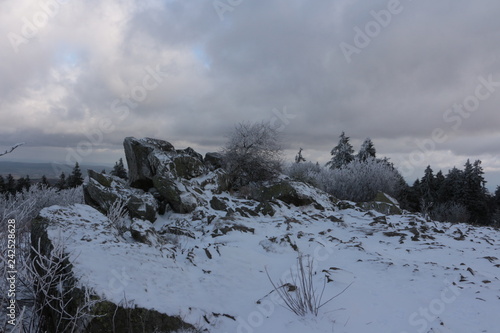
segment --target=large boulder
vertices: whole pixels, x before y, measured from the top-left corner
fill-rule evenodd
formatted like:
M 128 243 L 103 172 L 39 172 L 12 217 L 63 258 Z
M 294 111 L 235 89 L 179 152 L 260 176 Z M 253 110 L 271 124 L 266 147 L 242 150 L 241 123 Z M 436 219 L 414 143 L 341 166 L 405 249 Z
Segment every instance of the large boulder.
M 206 169 L 203 163 L 203 157 L 191 148 L 187 148 L 183 150 L 175 150 L 173 146 L 166 141 L 148 138 L 138 139 L 131 137 L 127 137 L 124 141 L 125 153 L 127 161 L 129 165 L 129 180 L 132 187 L 136 187 L 148 190 L 154 187 L 162 197 L 164 201 L 170 205 L 175 212 L 182 213 L 188 213 L 196 209 L 197 201 L 193 194 L 189 193 L 179 186 L 183 179 L 188 180 L 203 175 Z
M 337 200 L 333 197 L 320 190 L 302 182 L 291 181 L 287 180 L 283 180 L 273 184 L 262 186 L 255 192 L 250 195 L 257 200 L 263 202 L 267 202 L 277 200 L 296 206 L 301 206 L 312 205 L 318 209 L 333 208 Z
M 150 287 L 146 281 L 140 281 L 135 271 L 124 271 L 124 266 L 127 261 L 133 260 L 137 261 L 137 272 L 145 257 L 166 260 L 159 254 L 155 255 L 147 244 L 135 243 L 124 243 L 117 229 L 109 219 L 97 210 L 89 206 L 77 204 L 69 207 L 54 206 L 43 209 L 32 223 L 31 242 L 36 251 L 33 251 L 35 269 L 40 276 L 44 276 L 44 297 L 51 300 L 51 304 L 42 309 L 44 317 L 43 330 L 49 332 L 90 332 L 94 333 L 121 332 L 151 332 L 155 331 L 170 332 L 182 329 L 194 329 L 192 325 L 186 323 L 176 314 L 168 315 L 148 306 L 147 302 L 137 303 L 132 307 L 127 303 L 126 295 L 141 292 Z M 69 319 L 77 315 L 84 317 L 75 324 Z M 165 299 L 169 296 L 163 295 Z
M 88 172 L 89 177 L 87 182 L 83 185 L 85 202 L 99 210 L 105 214 L 118 199 L 124 202 L 131 217 L 143 219 L 153 222 L 156 220 L 156 214 L 158 207 L 157 202 L 151 193 L 146 193 L 138 189 L 130 188 L 125 181 L 117 177 L 98 173 L 90 169 Z
M 152 187 L 152 178 L 156 173 L 156 166 L 151 164 L 150 157 L 153 152 L 157 154 L 162 153 L 176 153 L 173 145 L 166 141 L 150 138 L 137 139 L 132 137 L 127 137 L 124 141 L 124 147 L 129 173 L 129 181 L 132 187 L 147 189 Z
M 171 206 L 174 211 L 180 213 L 189 213 L 195 210 L 197 206 L 197 202 L 196 198 L 193 194 L 186 191 L 180 189 L 185 187 L 170 178 L 164 176 L 156 175 L 153 179 L 154 186 L 167 203 Z
M 213 152 L 209 152 L 205 154 L 204 163 L 207 168 L 212 171 L 221 168 L 223 165 L 223 156 L 221 153 Z
M 373 201 L 365 202 L 358 203 L 357 206 L 367 210 L 374 210 L 383 214 L 390 215 L 399 215 L 403 213 L 403 211 L 400 207 L 398 201 L 387 194 L 379 191 Z

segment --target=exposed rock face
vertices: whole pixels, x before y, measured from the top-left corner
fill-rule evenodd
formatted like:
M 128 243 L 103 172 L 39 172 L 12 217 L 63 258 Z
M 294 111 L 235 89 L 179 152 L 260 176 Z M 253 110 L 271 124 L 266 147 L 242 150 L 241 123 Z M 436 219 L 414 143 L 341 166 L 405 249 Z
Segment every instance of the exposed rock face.
M 84 205 L 75 205 L 68 207 L 53 206 L 42 210 L 37 218 L 33 221 L 31 237 L 33 245 L 40 244 L 40 255 L 49 259 L 55 253 L 54 249 L 62 247 L 62 252 L 70 254 L 68 258 L 71 262 L 63 262 L 53 261 L 57 266 L 57 272 L 65 277 L 63 283 L 55 285 L 48 289 L 48 293 L 54 296 L 52 307 L 46 307 L 44 314 L 46 318 L 47 332 L 70 332 L 73 327 L 73 323 L 67 319 L 85 306 L 84 288 L 85 284 L 90 278 L 85 275 L 88 270 L 88 265 L 92 265 L 98 272 L 109 279 L 109 284 L 105 285 L 105 290 L 91 290 L 92 297 L 97 304 L 89 309 L 88 320 L 78 323 L 78 332 L 106 333 L 111 332 L 146 332 L 161 331 L 168 332 L 194 327 L 184 322 L 178 316 L 170 315 L 140 306 L 130 307 L 124 306 L 127 302 L 108 299 L 107 294 L 113 295 L 113 289 L 117 288 L 116 283 L 123 288 L 127 287 L 133 287 L 132 282 L 118 281 L 116 277 L 120 269 L 120 265 L 113 267 L 116 256 L 125 252 L 117 252 L 119 245 L 123 248 L 130 246 L 130 250 L 136 245 L 147 246 L 142 244 L 132 244 L 128 245 L 121 242 L 118 230 L 108 218 L 94 208 Z M 154 241 L 155 234 L 150 234 L 150 222 L 135 220 L 137 226 L 145 243 Z M 43 275 L 48 266 L 36 266 L 37 271 Z M 96 259 L 103 260 L 108 264 L 96 266 Z M 114 291 L 114 295 L 124 294 L 126 290 Z M 62 317 L 58 310 L 63 307 L 66 315 Z M 100 258 L 95 257 L 95 253 L 100 253 Z M 60 298 L 61 290 L 64 297 Z
M 193 193 L 186 192 L 182 185 L 182 179 L 191 179 L 200 176 L 205 173 L 206 169 L 203 163 L 203 157 L 191 148 L 187 148 L 183 150 L 175 150 L 173 146 L 166 141 L 148 138 L 140 139 L 136 139 L 132 137 L 127 137 L 124 141 L 124 145 L 126 157 L 129 168 L 129 177 L 131 186 L 147 190 L 154 187 L 175 212 L 182 213 L 188 213 L 196 209 L 197 201 Z
M 85 202 L 90 205 L 98 209 L 102 212 L 106 213 L 111 206 L 118 200 L 124 200 L 131 217 L 143 219 L 153 222 L 156 220 L 156 214 L 158 207 L 157 203 L 152 195 L 141 190 L 130 188 L 125 181 L 117 177 L 98 173 L 90 169 L 88 172 L 89 177 L 89 181 L 84 184 L 84 188 Z
M 153 167 L 159 167 L 151 164 L 150 155 L 154 152 L 161 152 L 166 153 L 171 152 L 175 152 L 174 146 L 165 141 L 156 139 L 148 138 L 141 139 L 139 140 L 132 137 L 127 137 L 124 141 L 124 148 L 129 171 L 129 182 L 132 187 L 147 189 L 152 187 L 152 178 L 156 173 L 156 169 Z

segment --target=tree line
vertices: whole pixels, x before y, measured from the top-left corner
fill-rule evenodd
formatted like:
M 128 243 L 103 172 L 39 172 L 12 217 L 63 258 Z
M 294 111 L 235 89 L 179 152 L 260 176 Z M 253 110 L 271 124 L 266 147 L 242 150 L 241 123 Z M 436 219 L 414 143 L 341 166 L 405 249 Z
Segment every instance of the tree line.
M 352 172 L 357 173 L 349 186 L 370 189 L 370 184 L 376 181 L 369 177 L 380 177 L 382 173 L 374 173 L 368 177 L 363 177 L 363 170 L 359 167 L 360 163 L 382 163 L 390 167 L 387 171 L 393 169 L 393 175 L 398 187 L 390 194 L 396 197 L 404 209 L 421 212 L 435 220 L 453 222 L 465 222 L 484 225 L 500 225 L 500 186 L 497 186 L 495 193 L 491 193 L 487 190 L 484 174 L 480 159 L 473 162 L 467 160 L 462 170 L 454 167 L 445 174 L 440 170 L 435 174 L 430 165 L 425 169 L 423 177 L 416 180 L 410 187 L 387 158 L 380 159 L 376 158 L 376 150 L 372 141 L 368 137 L 362 144 L 359 152 L 355 154 L 349 138 L 342 132 L 338 143 L 330 152 L 332 157 L 326 165 L 330 170 L 344 170 L 353 169 Z M 305 162 L 301 148 L 295 159 L 296 163 Z
M 75 188 L 83 184 L 84 178 L 80 167 L 77 161 L 70 174 L 66 175 L 63 171 L 59 176 L 56 182 L 51 184 L 45 174 L 41 177 L 40 181 L 36 182 L 36 186 L 53 187 L 60 190 Z M 14 194 L 29 190 L 31 186 L 35 185 L 33 181 L 31 180 L 29 174 L 16 180 L 12 174 L 9 174 L 5 177 L 0 174 L 0 193 L 5 194 Z M 127 171 L 124 166 L 122 158 L 117 162 L 116 162 L 111 174 L 120 178 L 127 179 Z

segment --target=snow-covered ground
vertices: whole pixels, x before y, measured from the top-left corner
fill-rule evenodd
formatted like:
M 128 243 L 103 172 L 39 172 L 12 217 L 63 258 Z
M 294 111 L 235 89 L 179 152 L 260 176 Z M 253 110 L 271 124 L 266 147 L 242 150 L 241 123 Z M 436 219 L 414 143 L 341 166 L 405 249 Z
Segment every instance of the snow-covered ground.
M 307 332 L 363 333 L 462 332 L 500 332 L 500 232 L 491 228 L 426 221 L 419 216 L 411 214 L 386 216 L 376 212 L 351 208 L 343 210 L 333 209 L 318 210 L 311 206 L 297 207 L 282 204 L 274 216 L 243 217 L 238 214 L 227 216 L 225 212 L 213 210 L 207 206 L 199 207 L 192 215 L 168 213 L 155 221 L 155 227 L 162 235 L 163 245 L 154 247 L 121 237 L 111 223 L 90 207 L 79 204 L 72 209 L 54 206 L 43 211 L 42 215 L 50 216 L 55 212 L 65 222 L 49 228 L 50 239 L 62 239 L 68 251 L 72 253 L 75 273 L 83 284 L 92 287 L 97 294 L 116 303 L 135 305 L 182 317 L 184 321 L 211 332 L 229 333 L 272 332 L 302 333 Z M 314 259 L 314 279 L 318 294 L 327 280 L 322 301 L 342 293 L 319 309 L 318 316 L 299 317 L 282 306 L 269 280 L 288 282 L 295 269 L 299 252 Z M 223 194 L 227 197 L 229 206 L 257 204 Z

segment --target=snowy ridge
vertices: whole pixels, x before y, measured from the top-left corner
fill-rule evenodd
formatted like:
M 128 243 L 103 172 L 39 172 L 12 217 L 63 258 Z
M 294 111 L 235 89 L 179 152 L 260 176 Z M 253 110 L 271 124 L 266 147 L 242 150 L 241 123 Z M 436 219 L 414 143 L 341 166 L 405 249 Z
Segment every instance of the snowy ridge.
M 94 289 L 100 296 L 117 304 L 135 305 L 173 315 L 180 315 L 183 320 L 210 332 L 343 332 L 347 333 L 392 332 L 498 332 L 500 303 L 499 257 L 500 233 L 492 228 L 427 221 L 415 214 L 387 215 L 352 207 L 341 211 L 316 189 L 304 185 L 300 192 L 314 197 L 325 209 L 317 209 L 311 205 L 298 207 L 273 200 L 274 215 L 245 216 L 235 211 L 239 206 L 252 210 L 260 203 L 226 194 L 213 194 L 214 185 L 206 175 L 190 182 L 201 187 L 196 196 L 205 203 L 189 214 L 166 213 L 153 224 L 162 241 L 157 247 L 149 246 L 119 235 L 118 230 L 105 217 L 89 206 L 77 205 L 67 208 L 55 206 L 43 210 L 41 215 L 53 220 L 48 229 L 51 240 L 61 239 L 73 257 L 74 271 L 81 283 Z M 318 317 L 300 318 L 280 305 L 265 270 L 275 282 L 288 282 L 299 252 L 312 257 L 315 263 L 315 281 L 319 292 L 326 281 L 324 300 L 344 292 L 320 309 Z M 208 203 L 214 196 L 228 205 L 229 212 L 212 209 Z

